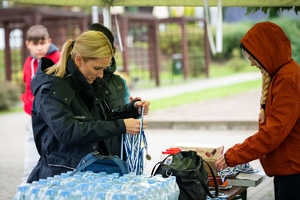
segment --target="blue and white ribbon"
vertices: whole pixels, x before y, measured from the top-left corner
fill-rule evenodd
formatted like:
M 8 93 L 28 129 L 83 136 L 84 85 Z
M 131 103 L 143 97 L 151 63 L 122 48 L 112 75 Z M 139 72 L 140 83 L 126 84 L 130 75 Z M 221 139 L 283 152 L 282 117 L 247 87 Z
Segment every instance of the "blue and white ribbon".
M 140 133 L 136 135 L 124 134 L 122 139 L 123 139 L 125 149 L 126 157 L 126 161 L 128 164 L 130 173 L 131 172 L 135 172 L 137 176 L 138 175 L 143 174 L 143 171 L 145 167 L 146 161 L 146 157 L 148 150 L 147 140 L 143 129 L 143 128 L 144 107 L 142 107 L 141 110 L 141 115 L 139 119 L 140 121 Z

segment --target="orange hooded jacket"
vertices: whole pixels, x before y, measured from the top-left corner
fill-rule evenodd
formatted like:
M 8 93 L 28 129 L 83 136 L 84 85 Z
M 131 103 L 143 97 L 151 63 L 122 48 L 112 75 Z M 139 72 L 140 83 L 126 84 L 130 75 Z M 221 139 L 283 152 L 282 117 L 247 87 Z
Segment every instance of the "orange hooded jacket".
M 268 176 L 300 174 L 300 66 L 291 58 L 291 45 L 289 40 L 281 28 L 275 24 L 270 22 L 261 22 L 252 27 L 241 40 L 242 48 L 250 54 L 269 73 L 271 80 L 269 87 L 265 110 L 265 122 L 259 125 L 259 130 L 253 135 L 247 138 L 243 143 L 235 145 L 226 151 L 225 156 L 228 165 L 233 167 L 259 158 L 265 172 Z

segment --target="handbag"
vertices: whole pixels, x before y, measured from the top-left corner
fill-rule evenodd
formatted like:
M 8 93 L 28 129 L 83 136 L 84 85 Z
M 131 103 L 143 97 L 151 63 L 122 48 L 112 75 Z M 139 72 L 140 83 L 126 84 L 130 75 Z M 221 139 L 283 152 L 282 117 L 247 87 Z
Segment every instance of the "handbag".
M 76 168 L 70 175 L 71 177 L 80 171 L 83 172 L 89 171 L 93 171 L 94 173 L 105 172 L 108 174 L 117 173 L 121 176 L 129 173 L 129 171 L 127 163 L 122 160 L 117 156 L 106 156 L 102 155 L 97 151 L 90 153 L 83 157 L 79 163 Z
M 218 197 L 218 186 L 215 175 L 214 176 L 213 171 L 207 162 L 200 156 L 194 151 L 182 151 L 175 154 L 172 154 L 168 156 L 163 160 L 155 165 L 152 170 L 151 175 L 161 174 L 164 177 L 175 176 L 178 185 L 180 190 L 179 200 L 207 200 L 207 195 L 212 198 Z M 204 163 L 206 163 L 212 173 L 215 187 L 215 196 L 213 196 L 209 190 L 208 184 L 209 184 L 208 174 L 205 167 L 204 168 Z

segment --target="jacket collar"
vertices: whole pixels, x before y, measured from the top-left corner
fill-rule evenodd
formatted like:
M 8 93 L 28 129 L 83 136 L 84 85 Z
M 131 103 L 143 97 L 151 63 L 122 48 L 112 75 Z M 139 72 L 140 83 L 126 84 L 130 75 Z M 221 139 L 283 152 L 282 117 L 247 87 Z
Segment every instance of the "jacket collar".
M 78 70 L 75 64 L 71 58 L 71 57 L 68 58 L 67 67 L 67 76 L 70 76 L 73 84 L 74 90 L 75 90 L 77 94 L 79 94 L 81 98 L 85 101 L 86 105 L 90 108 L 93 104 L 94 98 L 95 100 L 94 90 L 93 88 L 87 81 L 84 77 L 82 73 Z

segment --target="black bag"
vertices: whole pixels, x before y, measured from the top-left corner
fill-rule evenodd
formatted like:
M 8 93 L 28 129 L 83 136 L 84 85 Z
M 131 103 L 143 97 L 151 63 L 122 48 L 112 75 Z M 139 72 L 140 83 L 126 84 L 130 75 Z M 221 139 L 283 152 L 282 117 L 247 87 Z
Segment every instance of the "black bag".
M 207 195 L 212 198 L 218 197 L 218 185 L 214 174 L 211 168 L 205 160 L 194 151 L 181 151 L 179 153 L 167 156 L 165 159 L 157 163 L 152 170 L 151 175 L 161 174 L 163 177 L 176 176 L 176 181 L 179 187 L 180 191 L 179 200 L 207 200 Z M 208 178 L 208 174 L 203 164 L 206 163 L 210 169 L 212 173 L 215 186 L 215 197 L 210 193 L 208 186 L 209 182 Z M 165 161 L 170 161 L 168 160 L 172 159 L 170 163 L 165 163 Z
M 108 174 L 115 173 L 119 173 L 120 176 L 124 175 L 129 173 L 129 171 L 127 163 L 122 160 L 117 156 L 106 156 L 100 155 L 100 153 L 96 151 L 97 152 L 92 152 L 83 157 L 79 163 L 76 168 L 70 175 L 71 176 L 72 176 L 80 171 L 83 172 L 88 171 L 92 171 L 96 173 L 102 172 L 106 172 Z

